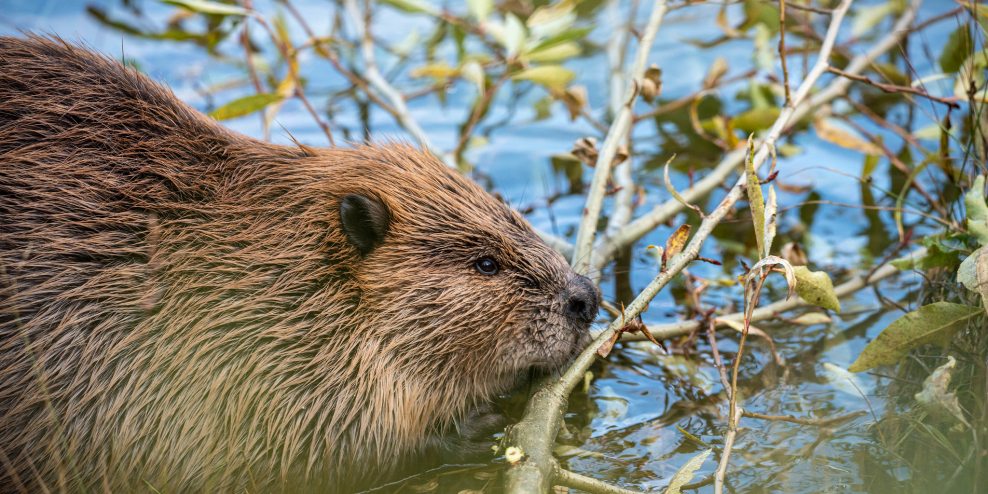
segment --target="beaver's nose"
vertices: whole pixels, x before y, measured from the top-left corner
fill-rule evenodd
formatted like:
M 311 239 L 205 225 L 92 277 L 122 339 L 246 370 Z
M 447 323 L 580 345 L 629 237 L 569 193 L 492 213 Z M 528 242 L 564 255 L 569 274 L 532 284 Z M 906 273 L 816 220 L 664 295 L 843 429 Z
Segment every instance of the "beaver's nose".
M 598 309 L 598 294 L 592 282 L 586 276 L 576 276 L 571 279 L 566 288 L 563 292 L 564 312 L 567 318 L 578 324 L 588 324 L 593 322 L 597 315 Z

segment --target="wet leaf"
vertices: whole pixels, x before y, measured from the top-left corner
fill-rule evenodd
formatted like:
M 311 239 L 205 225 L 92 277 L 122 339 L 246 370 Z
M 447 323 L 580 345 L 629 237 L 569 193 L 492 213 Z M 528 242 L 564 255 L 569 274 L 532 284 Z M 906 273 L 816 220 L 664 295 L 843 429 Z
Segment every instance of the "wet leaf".
M 878 335 L 875 340 L 868 344 L 854 363 L 848 368 L 852 372 L 860 372 L 880 365 L 893 364 L 901 360 L 909 350 L 924 344 L 936 344 L 947 347 L 955 334 L 966 326 L 970 318 L 981 313 L 980 309 L 964 305 L 945 302 L 937 302 L 908 313 L 896 320 Z
M 983 301 L 988 301 L 988 248 L 982 247 L 972 253 L 960 264 L 957 274 L 957 281 L 961 283 L 970 290 L 980 294 Z
M 985 175 L 979 175 L 974 181 L 970 189 L 965 195 L 965 205 L 967 213 L 967 223 L 968 229 L 978 240 L 981 245 L 988 245 L 988 206 L 984 197 Z
M 797 266 L 794 269 L 798 284 L 796 291 L 799 296 L 807 302 L 828 309 L 832 310 L 839 314 L 841 312 L 841 308 L 833 287 L 832 281 L 828 274 L 822 271 L 814 272 L 809 271 L 805 266 Z
M 682 486 L 688 484 L 693 478 L 695 473 L 707 459 L 713 450 L 709 449 L 692 458 L 677 471 L 670 481 L 668 486 L 663 494 L 680 494 Z
M 776 195 L 773 187 L 770 183 L 769 187 L 768 200 L 766 204 L 765 214 L 766 222 L 766 227 L 764 239 L 765 244 L 764 247 L 764 255 L 769 255 L 770 250 L 776 234 L 777 227 L 776 223 L 777 201 Z
M 662 254 L 662 269 L 664 269 L 668 261 L 681 252 L 687 241 L 692 226 L 688 225 L 681 225 L 668 239 L 664 250 Z
M 544 65 L 523 70 L 510 77 L 515 80 L 528 80 L 552 89 L 563 91 L 566 85 L 576 77 L 574 73 L 557 65 Z
M 262 109 L 271 104 L 280 101 L 285 98 L 281 94 L 263 93 L 248 96 L 232 101 L 221 107 L 216 109 L 209 113 L 210 116 L 218 120 L 224 120 L 238 117 L 246 115 Z
M 790 262 L 791 265 L 798 266 L 806 265 L 808 261 L 804 252 L 796 242 L 790 242 L 783 246 L 780 253 L 782 258 Z
M 747 190 L 747 195 L 754 225 L 758 255 L 764 255 L 765 207 L 759 179 L 754 169 L 753 160 L 754 155 L 753 140 L 753 134 L 750 134 L 748 139 L 747 148 L 746 170 Z
M 943 421 L 948 421 L 955 419 L 970 428 L 970 424 L 965 419 L 957 398 L 955 394 L 948 391 L 952 371 L 956 364 L 954 357 L 948 357 L 948 361 L 939 367 L 923 381 L 923 390 L 915 395 L 917 401 L 927 413 Z
M 861 152 L 868 155 L 879 155 L 883 154 L 883 150 L 874 144 L 867 141 L 858 135 L 856 131 L 847 127 L 841 121 L 834 119 L 817 118 L 814 122 L 813 126 L 819 138 L 823 140 L 845 148 Z
M 808 325 L 828 324 L 832 322 L 832 319 L 826 314 L 818 312 L 810 312 L 801 315 L 793 320 L 794 323 L 810 326 Z
M 180 7 L 191 11 L 205 14 L 224 15 L 249 15 L 250 11 L 242 7 L 205 0 L 159 0 L 163 3 Z
M 484 21 L 489 15 L 493 9 L 493 0 L 467 0 L 467 5 L 470 12 L 478 21 Z

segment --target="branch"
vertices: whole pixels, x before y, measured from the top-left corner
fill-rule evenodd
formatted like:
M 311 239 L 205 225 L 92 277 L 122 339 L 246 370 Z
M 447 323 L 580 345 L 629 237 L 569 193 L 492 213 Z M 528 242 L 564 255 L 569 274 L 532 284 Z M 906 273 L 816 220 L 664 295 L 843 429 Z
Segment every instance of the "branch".
M 725 442 L 722 457 L 715 474 L 715 483 L 714 481 L 715 494 L 721 494 L 723 490 L 723 482 L 736 434 L 738 430 L 736 426 L 730 426 L 725 436 Z M 735 416 L 730 418 L 730 423 L 737 424 L 743 411 L 742 409 L 738 408 Z
M 581 354 L 554 386 L 542 382 L 527 404 L 524 418 L 508 432 L 507 445 L 520 448 L 529 458 L 522 464 L 513 466 L 506 474 L 507 492 L 515 494 L 523 493 L 542 494 L 550 488 L 554 471 L 552 464 L 552 445 L 562 422 L 568 396 L 592 363 L 599 347 L 610 340 L 616 330 L 622 326 L 624 320 L 631 320 L 638 316 L 663 287 L 699 256 L 700 248 L 713 229 L 728 213 L 743 195 L 746 179 L 742 176 L 721 203 L 703 220 L 691 241 L 666 271 L 661 271 L 625 310 L 625 317 L 615 319 Z M 840 23 L 852 0 L 844 0 L 833 13 L 831 23 L 820 53 L 820 59 L 792 98 L 795 106 L 806 97 L 817 78 L 824 72 Z M 640 74 L 644 72 L 644 60 L 661 16 L 653 12 L 653 19 L 639 47 L 636 68 L 641 68 Z M 765 142 L 774 142 L 795 110 L 789 106 L 782 113 Z M 625 128 L 630 125 L 631 109 L 626 105 L 608 136 L 614 151 L 618 142 L 612 139 L 612 134 L 623 119 Z M 581 249 L 589 254 L 589 244 L 577 241 L 574 264 L 585 268 L 589 263 L 581 257 Z M 764 162 L 768 154 L 768 146 L 764 146 L 755 158 L 755 169 Z M 603 161 L 598 160 L 595 182 L 603 166 L 609 168 L 610 157 Z M 657 0 L 655 8 L 661 14 L 665 12 L 664 1 Z M 600 205 L 599 198 L 593 218 L 595 223 Z M 593 241 L 593 230 L 590 230 L 589 243 Z M 581 231 L 587 225 L 581 223 Z M 635 93 L 633 85 L 630 93 Z
M 659 207 L 633 221 L 609 242 L 603 245 L 596 260 L 596 269 L 601 268 L 611 261 L 618 250 L 637 241 L 658 226 L 665 223 L 685 208 L 676 199 L 669 199 Z M 897 45 L 902 37 L 907 33 L 922 0 L 912 0 L 909 7 L 896 23 L 891 32 L 871 47 L 865 54 L 855 57 L 844 70 L 847 74 L 858 74 L 873 63 L 878 57 Z M 694 204 L 711 191 L 720 187 L 730 174 L 734 172 L 742 164 L 745 154 L 743 149 L 731 153 L 722 160 L 713 171 L 690 188 L 680 193 L 687 203 Z M 818 107 L 844 94 L 851 81 L 847 79 L 838 79 L 833 81 L 824 89 L 812 97 L 804 104 L 794 103 L 795 111 L 784 110 L 773 128 L 773 132 L 781 121 L 797 121 L 811 113 Z M 821 64 L 825 70 L 829 65 L 821 47 L 821 55 L 808 77 L 814 75 Z M 762 138 L 758 140 L 759 156 L 763 156 L 767 151 Z M 756 169 L 760 162 L 756 160 Z
M 639 491 L 633 491 L 616 487 L 594 479 L 571 472 L 562 468 L 557 462 L 553 461 L 555 479 L 553 484 L 563 486 L 594 494 L 644 494 Z
M 858 276 L 836 287 L 834 292 L 838 298 L 845 297 L 902 271 L 890 264 L 885 264 L 866 277 Z M 649 327 L 649 331 L 656 340 L 667 340 L 687 335 L 701 328 L 702 321 L 692 320 Z M 786 301 L 781 301 L 759 308 L 755 309 L 751 317 L 751 322 L 773 319 L 779 314 L 799 308 L 813 306 L 799 297 L 793 297 Z M 717 318 L 716 327 L 728 327 L 724 320 L 743 321 L 744 317 L 742 311 Z M 625 342 L 638 341 L 648 341 L 644 334 L 626 334 L 622 335 L 621 341 Z M 899 260 L 914 259 L 921 257 L 926 254 L 926 248 L 920 248 Z
M 856 411 L 851 413 L 828 419 L 816 420 L 801 419 L 797 418 L 792 415 L 779 416 L 762 414 L 746 411 L 742 411 L 742 416 L 752 418 L 770 421 L 784 421 L 804 425 L 823 427 L 853 419 L 867 414 L 869 412 L 863 411 Z
M 639 42 L 634 63 L 628 75 L 628 89 L 624 97 L 624 102 L 611 127 L 600 150 L 583 214 L 576 238 L 574 256 L 570 261 L 577 273 L 586 274 L 591 268 L 590 257 L 601 207 L 606 191 L 606 183 L 617 148 L 626 138 L 630 131 L 633 107 L 653 42 L 666 11 L 666 0 L 655 0 L 652 12 L 647 26 Z
M 885 93 L 908 93 L 917 95 L 946 105 L 951 108 L 959 109 L 960 105 L 952 98 L 946 98 L 934 96 L 921 89 L 908 86 L 900 86 L 880 83 L 872 80 L 870 77 L 861 75 L 851 74 L 831 66 L 828 71 L 846 78 L 871 85 L 883 90 Z
M 370 23 L 371 19 L 369 10 L 362 15 L 358 6 L 356 0 L 345 0 L 345 7 L 355 26 L 358 36 L 361 40 L 361 51 L 365 65 L 364 76 L 372 87 L 382 94 L 391 104 L 400 125 L 410 133 L 420 146 L 441 158 L 447 165 L 456 168 L 455 164 L 450 156 L 432 144 L 427 135 L 411 115 L 403 95 L 388 82 L 381 74 L 376 64 L 374 56 L 375 45 L 370 32 Z

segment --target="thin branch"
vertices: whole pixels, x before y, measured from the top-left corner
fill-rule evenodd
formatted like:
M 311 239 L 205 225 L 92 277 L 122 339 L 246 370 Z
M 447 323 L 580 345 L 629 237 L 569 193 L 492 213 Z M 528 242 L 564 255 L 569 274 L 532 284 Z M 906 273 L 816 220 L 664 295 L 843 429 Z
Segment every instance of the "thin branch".
M 729 427 L 725 437 L 725 442 L 721 460 L 716 471 L 714 484 L 715 494 L 721 494 L 723 491 L 723 484 L 724 478 L 737 431 L 737 426 Z M 735 416 L 729 418 L 729 423 L 737 424 L 744 410 L 738 408 Z
M 608 264 L 619 250 L 637 241 L 658 226 L 663 224 L 683 210 L 684 206 L 675 199 L 670 199 L 661 205 L 630 223 L 616 236 L 601 247 L 595 263 L 595 268 L 600 269 Z M 900 38 L 907 33 L 922 0 L 912 0 L 909 7 L 898 20 L 890 33 L 872 46 L 866 53 L 853 58 L 850 64 L 844 69 L 846 73 L 853 74 L 859 73 L 869 66 L 877 58 L 898 44 Z M 745 151 L 742 149 L 728 154 L 710 173 L 693 186 L 680 193 L 683 198 L 688 204 L 694 204 L 713 190 L 720 187 L 730 174 L 734 173 L 743 162 Z M 836 79 L 802 105 L 795 103 L 795 111 L 790 113 L 785 110 L 781 113 L 776 125 L 785 117 L 785 121 L 798 121 L 824 104 L 844 94 L 851 81 L 847 79 Z M 807 78 L 823 63 L 824 69 L 828 66 L 826 61 L 829 57 L 821 56 Z M 760 148 L 758 155 L 762 156 L 768 151 L 760 138 L 757 144 Z
M 577 272 L 584 274 L 590 270 L 591 264 L 590 256 L 602 204 L 606 191 L 606 184 L 611 168 L 612 161 L 620 144 L 624 142 L 631 128 L 632 109 L 640 87 L 640 81 L 644 74 L 647 61 L 654 39 L 666 12 L 666 0 L 655 0 L 652 12 L 647 26 L 640 39 L 634 63 L 628 75 L 628 88 L 623 100 L 623 106 L 615 118 L 599 153 L 582 218 L 577 233 L 574 255 L 571 262 Z
M 784 421 L 804 425 L 823 427 L 853 419 L 868 414 L 866 411 L 857 411 L 844 415 L 828 419 L 818 420 L 801 419 L 797 418 L 792 415 L 779 416 L 775 415 L 767 415 L 746 411 L 742 411 L 742 416 L 752 418 L 770 421 Z
M 721 382 L 726 392 L 730 393 L 731 387 L 728 380 L 725 367 L 722 362 L 716 340 L 715 327 L 716 329 L 716 320 L 713 318 L 709 318 L 709 324 L 707 332 L 708 340 L 711 346 L 714 362 L 719 372 Z
M 885 264 L 865 277 L 859 276 L 836 287 L 835 292 L 836 297 L 843 298 L 894 275 L 902 272 L 890 264 Z M 703 323 L 698 320 L 680 322 L 650 326 L 649 331 L 656 340 L 666 340 L 681 337 L 699 329 Z M 757 309 L 752 313 L 751 322 L 754 322 L 776 318 L 778 314 L 813 305 L 798 297 L 793 297 L 788 300 L 776 302 Z M 716 328 L 727 327 L 723 320 L 743 321 L 744 316 L 743 312 L 739 312 L 716 318 Z M 643 334 L 623 334 L 621 341 L 625 342 L 636 341 L 648 341 Z M 926 248 L 920 248 L 905 256 L 898 259 L 902 260 L 915 259 L 925 256 Z
M 954 98 L 947 98 L 934 96 L 921 89 L 908 86 L 900 86 L 880 83 L 872 80 L 871 77 L 849 73 L 831 66 L 827 71 L 852 80 L 865 83 L 881 89 L 887 93 L 905 93 L 914 94 L 946 105 L 951 108 L 959 109 L 961 107 Z
M 567 487 L 594 494 L 644 494 L 640 491 L 633 491 L 613 486 L 603 482 L 581 475 L 571 472 L 562 468 L 557 462 L 553 461 L 554 467 L 554 484 Z
M 352 20 L 361 41 L 360 47 L 365 66 L 364 75 L 371 86 L 383 95 L 390 103 L 394 111 L 399 124 L 410 133 L 420 146 L 441 158 L 447 165 L 455 168 L 456 166 L 451 157 L 433 144 L 418 123 L 411 115 L 410 111 L 402 94 L 389 83 L 382 75 L 376 64 L 374 55 L 375 45 L 370 30 L 371 17 L 369 9 L 362 16 L 356 0 L 345 0 L 345 8 Z
M 780 38 L 778 48 L 780 56 L 783 74 L 783 81 L 785 93 L 785 106 L 791 106 L 791 99 L 787 66 L 785 42 L 786 27 L 785 20 L 786 4 L 785 0 L 779 0 L 780 6 Z

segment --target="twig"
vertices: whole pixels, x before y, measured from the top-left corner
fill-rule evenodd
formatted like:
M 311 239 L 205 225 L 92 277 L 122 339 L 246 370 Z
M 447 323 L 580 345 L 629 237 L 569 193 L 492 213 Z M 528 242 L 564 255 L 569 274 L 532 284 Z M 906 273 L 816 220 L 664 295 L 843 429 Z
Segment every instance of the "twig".
M 780 6 L 780 38 L 778 48 L 780 56 L 783 74 L 783 82 L 785 93 L 785 104 L 787 107 L 791 106 L 791 99 L 786 57 L 785 40 L 786 29 L 785 20 L 786 4 L 785 0 L 779 0 Z
M 715 494 L 721 494 L 723 491 L 723 482 L 732 449 L 737 431 L 736 425 L 734 426 L 729 426 L 728 430 L 725 435 L 725 441 L 724 448 L 721 459 L 715 474 L 714 486 L 715 490 Z M 736 413 L 733 417 L 729 417 L 729 423 L 737 424 L 743 411 L 742 409 L 738 409 Z
M 775 415 L 768 415 L 746 411 L 742 411 L 742 416 L 752 418 L 770 421 L 784 421 L 804 425 L 823 427 L 853 419 L 868 414 L 866 411 L 857 411 L 844 415 L 828 419 L 818 420 L 801 419 L 797 418 L 792 415 L 779 416 Z
M 472 112 L 462 131 L 456 147 L 452 154 L 455 160 L 459 161 L 464 148 L 475 127 L 478 123 L 485 110 L 500 87 L 508 78 L 508 70 L 505 70 L 499 78 L 485 90 L 483 94 L 479 96 L 477 103 Z
M 726 373 L 726 369 L 722 362 L 716 340 L 715 327 L 716 329 L 716 323 L 714 318 L 708 318 L 709 324 L 707 332 L 708 340 L 711 346 L 714 362 L 719 372 L 721 381 L 725 391 L 726 391 L 730 397 L 731 392 L 731 387 Z
M 553 461 L 554 467 L 554 484 L 563 486 L 594 494 L 644 494 L 640 491 L 633 491 L 613 486 L 603 482 L 581 475 L 571 472 L 562 468 L 557 462 Z
M 623 101 L 623 105 L 614 120 L 599 153 L 582 218 L 577 233 L 574 255 L 571 262 L 577 272 L 584 274 L 590 270 L 591 264 L 590 256 L 602 203 L 605 196 L 607 179 L 610 174 L 611 164 L 619 145 L 623 143 L 631 127 L 632 108 L 636 99 L 647 61 L 654 39 L 666 11 L 666 0 L 655 0 L 652 12 L 647 26 L 640 40 L 634 62 L 628 76 L 628 88 Z
M 282 42 L 271 28 L 263 17 L 255 12 L 251 11 L 253 18 L 258 21 L 268 34 L 286 62 L 289 74 L 293 81 L 295 88 L 295 94 L 303 103 L 306 108 L 327 137 L 331 146 L 336 146 L 329 126 L 323 121 L 309 101 L 306 95 L 299 76 L 297 70 L 294 53 L 294 48 L 287 39 Z
M 865 277 L 859 276 L 836 287 L 835 294 L 838 298 L 845 297 L 902 271 L 888 263 Z M 751 316 L 751 321 L 755 322 L 774 318 L 779 314 L 800 308 L 813 305 L 798 297 L 793 297 L 788 300 L 776 302 L 761 308 L 755 309 Z M 667 340 L 687 335 L 701 327 L 702 322 L 697 320 L 651 326 L 648 331 L 658 340 Z M 739 312 L 716 318 L 716 328 L 727 327 L 723 320 L 743 321 L 744 316 L 743 312 Z M 926 248 L 919 248 L 908 255 L 898 259 L 903 260 L 920 258 L 926 254 Z M 643 334 L 624 334 L 621 341 L 647 341 Z
M 917 95 L 946 105 L 951 108 L 959 109 L 960 105 L 956 102 L 954 98 L 945 98 L 931 95 L 924 90 L 907 86 L 900 86 L 880 83 L 872 80 L 871 77 L 849 73 L 831 66 L 828 71 L 846 78 L 868 84 L 877 87 L 887 93 L 908 93 Z
M 370 31 L 370 14 L 369 9 L 362 16 L 356 0 L 345 0 L 345 7 L 354 24 L 361 42 L 360 47 L 365 66 L 364 75 L 371 86 L 382 94 L 389 101 L 393 108 L 395 116 L 402 127 L 406 129 L 421 146 L 442 159 L 447 165 L 455 168 L 456 166 L 450 156 L 432 144 L 427 135 L 411 115 L 403 95 L 390 84 L 381 74 L 375 62 L 374 53 L 375 46 Z
M 631 222 L 617 235 L 599 249 L 595 268 L 600 269 L 612 260 L 616 252 L 640 239 L 659 225 L 663 224 L 683 210 L 684 206 L 675 199 L 670 199 L 652 211 Z M 909 26 L 913 20 L 922 0 L 912 0 L 909 7 L 898 20 L 890 33 L 872 46 L 866 53 L 853 58 L 849 65 L 844 69 L 846 73 L 856 74 L 869 67 L 872 62 L 897 44 L 899 39 L 906 34 Z M 745 150 L 738 150 L 727 155 L 714 170 L 693 186 L 680 193 L 687 203 L 694 204 L 711 191 L 720 187 L 729 175 L 738 169 L 744 160 Z M 824 89 L 817 93 L 804 104 L 794 103 L 795 110 L 790 113 L 783 110 L 776 125 L 785 117 L 786 121 L 798 121 L 822 105 L 845 93 L 851 79 L 835 79 Z M 822 61 L 825 67 L 827 57 L 820 57 L 808 76 L 813 74 Z M 760 147 L 759 156 L 768 152 L 761 139 L 757 142 Z

